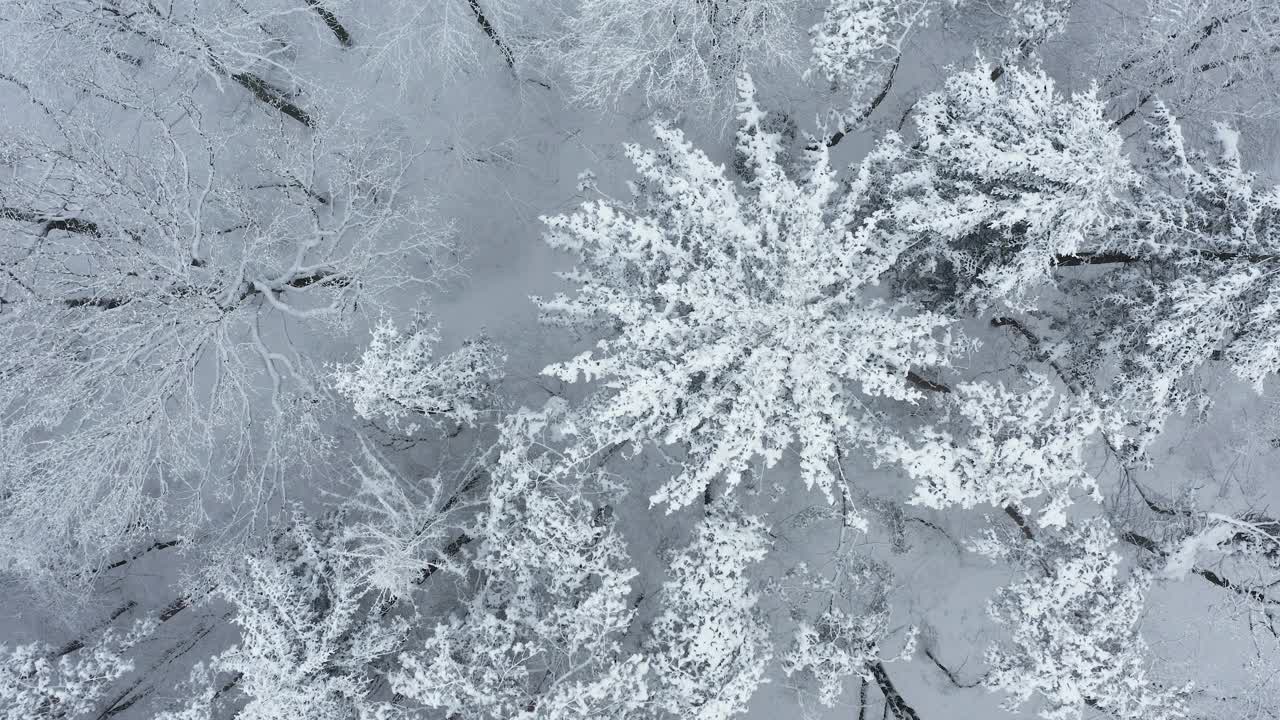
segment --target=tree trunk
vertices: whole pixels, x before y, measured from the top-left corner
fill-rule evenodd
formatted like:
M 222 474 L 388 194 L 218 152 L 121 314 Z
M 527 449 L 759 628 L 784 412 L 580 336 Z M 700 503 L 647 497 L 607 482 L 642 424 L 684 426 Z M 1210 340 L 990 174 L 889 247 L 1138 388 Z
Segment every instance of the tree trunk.
M 231 79 L 249 91 L 259 100 L 273 107 L 282 113 L 309 128 L 313 128 L 314 124 L 312 119 L 306 111 L 291 102 L 278 90 L 257 76 L 251 73 L 235 73 L 230 75 Z
M 895 688 L 887 674 L 882 662 L 877 662 L 868 666 L 877 684 L 885 698 L 886 706 L 898 720 L 921 720 L 915 710 L 907 703 Z
M 347 48 L 352 46 L 353 42 L 349 33 L 334 14 L 326 8 L 317 0 L 306 0 L 308 6 L 319 16 L 334 35 L 342 47 Z
M 468 0 L 469 6 L 475 17 L 476 21 L 484 33 L 495 45 L 499 50 L 509 68 L 514 69 L 514 56 L 512 52 L 499 35 L 485 14 L 478 0 Z

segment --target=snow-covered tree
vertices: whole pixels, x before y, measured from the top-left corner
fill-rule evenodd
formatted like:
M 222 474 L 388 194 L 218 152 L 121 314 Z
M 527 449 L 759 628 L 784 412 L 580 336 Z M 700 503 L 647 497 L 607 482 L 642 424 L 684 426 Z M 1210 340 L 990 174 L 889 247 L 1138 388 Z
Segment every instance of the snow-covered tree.
M 182 0 L 160 4 L 139 0 L 5 0 L 0 3 L 0 22 L 11 39 L 0 52 L 6 71 L 3 80 L 11 86 L 44 89 L 59 86 L 116 104 L 118 109 L 166 112 L 166 105 L 155 100 L 177 93 L 196 92 L 210 98 L 223 95 L 302 127 L 315 127 L 326 100 L 315 80 L 302 71 L 298 59 L 308 54 L 303 38 L 313 42 L 324 33 L 317 23 L 317 8 L 324 8 L 323 2 L 292 2 L 288 0 Z M 60 110 L 75 105 L 66 97 L 47 106 Z
M 697 527 L 692 542 L 671 559 L 660 597 L 662 610 L 653 622 L 648 643 L 655 681 L 654 702 L 672 717 L 702 720 L 725 720 L 743 712 L 763 678 L 773 653 L 767 625 L 757 608 L 758 599 L 749 571 L 769 550 L 765 529 L 760 519 L 740 513 L 728 500 L 719 500 Z
M 475 78 L 487 67 L 523 71 L 527 68 L 527 58 L 535 52 L 539 38 L 532 36 L 542 31 L 539 20 L 556 12 L 556 5 L 548 0 L 438 0 L 426 4 L 409 0 L 341 0 L 332 4 L 341 15 L 351 18 L 360 35 L 354 51 L 364 59 L 377 80 L 392 85 L 404 93 L 424 79 L 435 85 L 451 82 L 464 77 Z
M 1024 58 L 1046 39 L 1062 30 L 1074 0 L 1013 0 L 976 3 L 969 0 L 830 0 L 819 23 L 809 29 L 813 47 L 811 64 L 805 76 L 823 78 L 841 103 L 832 114 L 833 133 L 825 141 L 834 146 L 848 133 L 862 128 L 872 113 L 888 98 L 908 45 L 929 28 L 937 17 L 956 14 L 989 12 L 1000 17 L 995 42 L 988 50 L 1012 63 Z
M 1170 720 L 1185 717 L 1185 688 L 1166 689 L 1154 682 L 1149 673 L 1148 646 L 1138 630 L 1151 577 L 1138 570 L 1126 578 L 1121 575 L 1122 559 L 1112 548 L 1116 539 L 1108 522 L 1096 517 L 1080 525 L 1067 527 L 1063 534 L 1046 545 L 1044 566 L 1028 565 L 1028 578 L 1000 590 L 990 605 L 991 616 L 1010 632 L 1010 642 L 992 647 L 987 657 L 992 669 L 986 680 L 991 689 L 1011 694 L 1010 707 L 1018 707 L 1038 694 L 1046 702 L 1039 715 L 1050 720 L 1079 720 L 1087 706 L 1126 720 Z
M 567 381 L 600 379 L 602 386 L 592 419 L 593 431 L 607 442 L 654 442 L 687 446 L 685 468 L 652 497 L 676 508 L 689 504 L 718 476 L 735 486 L 755 458 L 772 467 L 794 444 L 799 446 L 802 478 L 833 498 L 843 492 L 831 470 L 841 443 L 852 435 L 859 398 L 869 396 L 911 401 L 923 394 L 908 381 L 927 384 L 913 369 L 945 363 L 949 347 L 945 317 L 929 312 L 913 313 L 876 297 L 873 289 L 910 240 L 883 227 L 886 211 L 868 208 L 878 195 L 867 179 L 879 155 L 856 168 L 846 185 L 828 165 L 825 147 L 811 151 L 798 178 L 788 174 L 778 135 L 764 130 L 749 78 L 742 78 L 738 151 L 752 180 L 739 184 L 671 127 L 656 126 L 657 149 L 629 146 L 626 151 L 642 177 L 631 203 L 604 196 L 571 214 L 546 219 L 551 246 L 577 254 L 581 265 L 565 276 L 578 285 L 577 293 L 539 301 L 547 321 L 602 325 L 610 331 L 595 349 L 544 371 Z
M 494 407 L 493 382 L 498 379 L 498 368 L 503 359 L 487 336 L 481 335 L 464 341 L 459 350 L 437 359 L 434 350 L 440 338 L 437 329 L 427 326 L 404 336 L 390 321 L 382 321 L 375 328 L 369 345 L 359 362 L 337 368 L 334 379 L 335 390 L 351 400 L 358 416 L 367 419 L 386 419 L 392 427 L 407 435 L 415 435 L 420 421 L 438 424 L 446 420 L 461 424 L 474 425 L 482 413 Z
M 1083 468 L 1083 453 L 1088 443 L 1102 429 L 1101 411 L 1086 398 L 1068 398 L 1057 393 L 1046 376 L 1033 375 L 1026 379 L 1028 387 L 1015 390 L 1001 384 L 967 383 L 956 387 L 957 434 L 929 427 L 911 429 L 911 438 L 883 437 L 874 442 L 875 452 L 883 459 L 898 463 L 918 484 L 910 503 L 937 509 L 986 505 L 1001 508 L 1011 506 L 1027 514 L 1029 500 L 1045 498 L 1036 516 L 1041 526 L 1064 526 L 1066 510 L 1073 501 L 1072 492 L 1101 499 L 1095 479 Z
M 0 513 L 4 566 L 31 576 L 62 573 L 58 585 L 89 568 L 121 544 L 124 535 L 168 511 L 200 515 L 200 504 L 232 501 L 250 487 L 255 498 L 270 496 L 290 466 L 322 460 L 325 442 L 320 426 L 329 403 L 307 356 L 308 342 L 340 332 L 354 313 L 375 312 L 388 292 L 430 284 L 438 275 L 429 260 L 451 237 L 420 201 L 401 195 L 417 156 L 383 136 L 356 141 L 342 124 L 302 137 L 272 120 L 218 126 L 207 122 L 191 96 L 138 98 L 147 104 L 122 108 L 94 98 L 66 104 L 59 91 L 31 85 L 30 101 L 60 109 L 28 114 L 31 122 L 4 135 L 4 179 L 0 183 L 0 379 L 0 410 L 5 418 L 0 483 L 6 501 Z M 114 134 L 92 109 L 129 118 L 129 131 Z M 166 506 L 179 488 L 196 504 Z M 171 99 L 178 109 L 172 119 L 159 109 Z
M 1023 54 L 1039 45 L 1046 39 L 1063 31 L 1077 0 L 1005 0 L 992 5 L 1006 20 L 1006 33 L 1019 54 Z
M 745 72 L 761 75 L 777 72 L 798 76 L 803 66 L 801 14 L 812 0 L 584 0 L 575 1 L 553 50 L 571 82 L 577 101 L 597 106 L 617 104 L 627 93 L 637 92 L 649 105 L 666 110 L 698 109 L 714 112 L 728 107 L 734 96 L 736 78 Z
M 342 552 L 352 564 L 361 569 L 364 581 L 374 591 L 390 599 L 412 604 L 418 600 L 418 591 L 431 575 L 442 569 L 454 567 L 452 559 L 470 539 L 465 530 L 477 510 L 484 506 L 483 489 L 493 451 L 476 451 L 437 475 L 406 480 L 390 467 L 386 459 L 365 440 L 361 459 L 353 466 L 359 484 L 343 495 L 343 506 L 350 515 L 342 529 Z
M 847 681 L 855 677 L 870 680 L 869 666 L 882 661 L 881 644 L 888 632 L 891 614 L 887 594 L 892 578 L 887 566 L 858 557 L 846 551 L 836 557 L 829 567 L 817 569 L 802 563 L 771 583 L 783 598 L 797 624 L 792 641 L 781 658 L 783 671 L 790 677 L 795 676 L 802 704 L 811 693 L 820 705 L 829 708 L 838 706 Z
M 1189 147 L 1176 120 L 1162 104 L 1156 102 L 1148 142 L 1133 158 L 1094 92 L 1064 98 L 1041 70 L 1007 67 L 997 78 L 982 66 L 953 76 L 944 89 L 920 102 L 916 116 L 918 139 L 902 152 L 887 198 L 898 230 L 921 238 L 898 264 L 898 290 L 919 303 L 957 313 L 1003 305 L 1052 319 L 1038 354 L 1050 352 L 1065 360 L 1053 363 L 1068 384 L 1107 383 L 1097 392 L 1125 414 L 1132 428 L 1111 441 L 1129 454 L 1145 448 L 1170 413 L 1184 411 L 1197 401 L 1188 380 L 1211 359 L 1227 360 L 1240 377 L 1257 385 L 1280 365 L 1273 268 L 1276 261 L 1278 190 L 1259 188 L 1255 176 L 1242 168 L 1237 133 L 1222 125 L 1215 128 L 1220 151 L 1212 158 Z M 1065 314 L 1036 306 L 1038 298 L 1063 297 L 1057 303 L 1073 309 Z
M 1159 479 L 1193 486 L 1169 502 L 1146 490 L 1137 467 L 1173 412 L 1201 408 L 1228 379 L 1265 391 L 1280 367 L 1280 197 L 1250 158 L 1273 104 L 1280 13 L 1263 0 L 61 0 L 0 0 L 0 478 L 0 574 L 85 598 L 99 590 L 144 598 L 179 573 L 206 603 L 174 619 L 191 594 L 156 614 L 174 646 L 140 645 L 150 624 L 54 646 L 0 644 L 0 718 L 242 720 L 725 720 L 746 714 L 765 681 L 785 683 L 806 717 L 852 701 L 900 720 L 927 720 L 939 684 L 964 717 L 967 692 L 1001 691 L 1014 710 L 1060 720 L 1094 714 L 1133 720 L 1194 718 L 1192 695 L 1167 681 L 1182 668 L 1147 657 L 1166 643 L 1159 611 L 1226 597 L 1242 643 L 1260 640 L 1228 683 L 1193 674 L 1217 716 L 1265 702 L 1274 671 L 1280 523 L 1247 502 L 1247 479 L 1201 493 L 1200 477 L 1163 471 Z M 545 220 L 549 244 L 575 257 L 558 295 L 538 300 L 543 321 L 573 326 L 588 352 L 510 346 L 573 387 L 528 381 L 554 397 L 543 409 L 508 413 L 515 377 L 499 383 L 504 349 L 484 335 L 442 350 L 473 315 L 393 317 L 449 272 L 451 227 L 433 221 L 433 182 L 479 241 L 509 234 L 493 193 L 520 207 L 558 207 L 562 164 L 610 131 L 593 111 L 637 105 L 690 115 L 655 127 L 656 142 L 625 149 L 636 171 L 625 192 L 580 176 L 587 200 Z M 443 153 L 476 144 L 477 97 L 501 104 L 502 158 L 477 201 L 412 138 L 456 130 Z M 897 77 L 930 83 L 931 69 L 908 54 L 963 26 L 985 57 L 921 99 Z M 850 167 L 832 167 L 830 148 L 888 106 L 905 121 Z M 1095 33 L 1108 39 L 1065 64 L 1031 57 L 1138 8 L 1152 13 Z M 736 109 L 732 147 L 695 146 L 676 128 Z M 919 626 L 930 628 L 921 682 L 891 683 L 890 645 L 911 657 Z M 175 557 L 114 552 L 159 532 L 191 551 Z M 994 638 L 984 669 L 965 666 L 973 637 Z M 994 508 L 987 539 L 964 545 L 959 536 Z M 802 135 L 795 117 L 817 110 L 824 138 Z M 181 696 L 154 691 L 198 662 Z M 976 572 L 963 553 L 977 549 L 1002 565 Z M 357 457 L 348 483 L 331 470 L 345 454 Z M 1099 68 L 1096 88 L 1070 72 L 1081 63 Z M 1262 449 L 1280 446 L 1272 427 L 1256 426 Z M 502 248 L 485 282 L 505 283 Z M 1205 121 L 1235 115 L 1244 132 Z M 1218 632 L 1188 621 L 1173 632 Z M 336 409 L 343 395 L 364 423 Z M 786 529 L 817 526 L 803 542 Z
M 913 114 L 918 139 L 909 147 L 893 133 L 884 141 L 905 159 L 901 166 L 892 169 L 892 186 L 885 198 L 901 231 L 921 239 L 896 268 L 903 285 L 929 306 L 982 308 L 998 301 L 1025 308 L 1053 279 L 1052 272 L 1064 257 L 1129 249 L 1128 237 L 1115 237 L 1111 230 L 1133 220 L 1125 201 L 1141 179 L 1124 151 L 1123 140 L 1106 117 L 1103 104 L 1092 91 L 1065 98 L 1042 69 L 1010 66 L 994 78 L 991 65 L 983 62 L 949 76 L 943 89 L 920 100 Z
M 1275 85 L 1280 68 L 1280 8 L 1269 2 L 1254 0 L 1148 0 L 1110 7 L 1107 11 L 1117 13 L 1102 41 L 1084 37 L 1080 54 L 1088 60 L 1086 67 L 1101 79 L 1103 89 L 1118 118 L 1136 125 L 1157 98 L 1181 116 L 1192 118 L 1205 130 L 1215 121 L 1226 120 L 1264 130 L 1280 111 L 1280 107 L 1266 89 Z
M 430 281 L 422 261 L 449 236 L 425 214 L 397 199 L 409 161 L 393 151 L 330 144 L 335 137 L 281 138 L 245 170 L 228 170 L 241 161 L 219 147 L 182 146 L 160 118 L 142 127 L 159 133 L 145 149 L 104 140 L 13 145 L 3 196 L 4 323 L 0 325 L 0 404 L 6 416 L 5 453 L 13 463 L 4 476 L 4 561 L 37 573 L 46 560 L 90 565 L 121 542 L 123 535 L 164 509 L 169 487 L 197 488 L 197 501 L 233 501 L 245 486 L 270 496 L 289 464 L 323 460 L 324 387 L 314 382 L 302 339 L 337 332 L 353 313 L 376 309 L 384 292 Z M 211 142 L 233 142 L 236 138 L 206 137 Z
M 837 112 L 835 122 L 840 135 L 859 126 L 884 99 L 901 63 L 906 41 L 926 25 L 933 15 L 949 5 L 954 5 L 954 0 L 832 0 L 825 9 L 822 20 L 810 29 L 812 44 L 812 62 L 806 76 L 821 76 L 842 101 L 847 98 L 848 105 Z
M 214 584 L 213 597 L 232 606 L 231 621 L 240 632 L 236 643 L 197 668 L 193 676 L 197 689 L 187 703 L 163 716 L 175 720 L 221 717 L 220 708 L 236 708 L 235 716 L 251 720 L 284 720 L 288 719 L 343 720 L 378 717 L 380 703 L 369 698 L 374 676 L 371 666 L 398 650 L 410 624 L 402 617 L 381 612 L 358 567 L 343 553 L 337 520 L 314 521 L 298 514 L 268 549 L 214 568 L 210 579 Z
M 7 720 L 71 720 L 87 716 L 97 709 L 97 702 L 112 688 L 112 683 L 131 672 L 135 666 L 128 653 L 154 630 L 154 621 L 139 620 L 125 633 L 110 628 L 88 641 L 83 638 L 62 647 L 51 646 L 40 642 L 12 645 L 0 643 L 0 716 Z
M 596 467 L 595 458 L 556 453 L 557 436 L 574 429 L 566 404 L 554 399 L 542 411 L 520 410 L 506 421 L 500 459 L 491 472 L 488 501 L 471 532 L 479 541 L 468 567 L 479 576 L 462 609 L 436 625 L 420 645 L 402 654 L 390 680 L 395 691 L 416 703 L 462 720 L 525 717 L 555 720 L 641 717 L 648 702 L 648 664 L 641 655 L 626 652 L 620 641 L 632 623 L 631 581 L 635 576 L 624 541 L 616 529 L 609 503 L 618 490 Z

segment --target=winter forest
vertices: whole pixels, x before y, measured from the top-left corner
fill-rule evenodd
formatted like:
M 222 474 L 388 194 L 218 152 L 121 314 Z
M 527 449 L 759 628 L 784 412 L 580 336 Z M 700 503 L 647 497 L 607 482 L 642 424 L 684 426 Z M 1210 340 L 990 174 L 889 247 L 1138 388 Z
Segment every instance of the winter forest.
M 1272 0 L 0 0 L 0 720 L 1158 720 L 1280 720 L 1280 4 Z

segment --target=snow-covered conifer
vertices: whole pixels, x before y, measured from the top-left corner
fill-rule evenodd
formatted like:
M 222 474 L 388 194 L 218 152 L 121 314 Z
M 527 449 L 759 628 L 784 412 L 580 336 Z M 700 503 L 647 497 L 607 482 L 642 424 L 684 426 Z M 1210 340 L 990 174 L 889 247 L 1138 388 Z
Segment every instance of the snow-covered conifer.
M 1228 361 L 1237 376 L 1261 390 L 1267 377 L 1280 369 L 1280 284 L 1275 281 L 1280 259 L 1280 187 L 1259 188 L 1255 174 L 1242 169 L 1238 134 L 1220 123 L 1216 128 L 1218 151 L 1212 156 L 1188 147 L 1179 124 L 1165 106 L 1157 102 L 1152 123 L 1152 148 L 1146 171 L 1152 176 L 1151 189 L 1140 197 L 1142 229 L 1153 238 L 1150 257 L 1161 262 L 1163 272 L 1144 274 L 1137 272 L 1117 272 L 1148 303 L 1123 315 L 1125 331 L 1139 341 L 1119 346 L 1128 361 L 1119 394 L 1145 410 L 1155 424 L 1171 411 L 1184 411 L 1193 397 L 1185 388 L 1188 377 L 1212 358 Z
M 626 150 L 642 177 L 633 203 L 605 197 L 585 204 L 572 214 L 548 218 L 550 244 L 576 254 L 581 264 L 565 276 L 578 286 L 576 293 L 539 301 L 545 317 L 554 322 L 603 325 L 609 332 L 596 349 L 544 371 L 565 380 L 601 380 L 600 398 L 590 424 L 606 442 L 652 442 L 687 445 L 688 458 L 682 471 L 652 497 L 675 508 L 689 504 L 718 476 L 734 486 L 756 458 L 771 466 L 798 445 L 802 478 L 832 499 L 842 492 L 831 469 L 841 443 L 851 435 L 858 398 L 868 396 L 913 401 L 923 395 L 907 381 L 913 369 L 945 363 L 949 348 L 945 317 L 929 312 L 914 313 L 876 297 L 874 288 L 911 240 L 885 228 L 887 209 L 868 209 L 877 193 L 869 184 L 870 165 L 884 160 L 878 156 L 857 167 L 846 184 L 828 164 L 825 148 L 810 153 L 798 178 L 788 174 L 779 137 L 764 130 L 749 77 L 740 83 L 738 148 L 752 179 L 740 184 L 670 127 L 656 126 L 657 149 L 629 146 Z
M 1272 279 L 1280 253 L 1280 190 L 1259 188 L 1255 175 L 1242 169 L 1237 133 L 1223 125 L 1215 127 L 1220 152 L 1211 157 L 1190 147 L 1173 115 L 1157 101 L 1148 144 L 1132 155 L 1094 92 L 1064 98 L 1041 69 L 1008 67 L 996 78 L 984 65 L 952 76 L 943 90 L 918 103 L 916 141 L 907 149 L 892 135 L 887 142 L 902 152 L 887 197 L 897 229 L 920 239 L 897 267 L 900 291 L 926 306 L 979 311 L 1002 304 L 1050 317 L 1053 334 L 1044 345 L 1067 359 L 1057 367 L 1068 383 L 1106 383 L 1094 394 L 1125 415 L 1131 429 L 1110 440 L 1129 457 L 1143 450 L 1171 413 L 1184 411 L 1197 401 L 1192 378 L 1210 359 L 1226 360 L 1240 377 L 1258 386 L 1280 366 L 1280 293 Z M 1034 307 L 1039 299 L 1051 296 L 1074 310 L 1060 315 Z

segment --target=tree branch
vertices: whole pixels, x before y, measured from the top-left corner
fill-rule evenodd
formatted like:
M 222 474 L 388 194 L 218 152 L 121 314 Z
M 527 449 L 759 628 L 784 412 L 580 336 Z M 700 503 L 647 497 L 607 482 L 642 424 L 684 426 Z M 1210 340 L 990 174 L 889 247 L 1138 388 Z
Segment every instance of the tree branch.
M 330 271 L 318 271 L 309 275 L 293 278 L 286 282 L 283 286 L 290 288 L 300 289 L 308 287 L 314 284 L 323 283 L 341 287 L 350 284 L 350 279 L 337 273 Z
M 1087 265 L 1110 264 L 1124 264 L 1140 262 L 1140 258 L 1122 253 L 1108 252 L 1095 253 L 1091 252 L 1082 252 L 1071 255 L 1056 255 L 1053 260 L 1053 265 L 1057 267 L 1070 267 Z
M 1230 579 L 1203 568 L 1193 567 L 1190 571 L 1213 585 L 1229 590 L 1237 594 L 1254 600 L 1262 604 L 1272 606 L 1280 606 L 1280 600 L 1273 599 L 1261 591 L 1254 588 L 1243 586 Z M 1127 542 L 1162 558 L 1167 557 L 1168 553 L 1153 540 L 1132 531 L 1127 531 L 1119 535 L 1121 539 Z
M 931 648 L 925 647 L 924 652 L 925 656 L 944 674 L 953 685 L 960 688 L 973 688 L 981 685 L 986 676 L 985 674 L 977 680 L 970 683 L 961 682 L 952 670 L 942 663 L 934 654 Z
M 1152 259 L 1118 252 L 1082 252 L 1071 255 L 1058 255 L 1054 257 L 1053 262 L 1054 267 L 1069 267 L 1089 265 L 1114 264 L 1128 264 L 1142 262 Z M 1242 259 L 1251 263 L 1260 263 L 1280 260 L 1280 255 L 1268 253 L 1240 253 L 1225 251 L 1191 251 L 1190 254 L 1209 259 L 1220 260 L 1235 260 Z
M 1019 510 L 1012 505 L 1004 505 L 1003 510 L 1015 523 L 1019 528 L 1026 540 L 1034 540 L 1035 536 L 1029 524 Z
M 883 103 L 891 89 L 902 57 L 900 52 L 891 65 L 885 81 L 880 89 L 868 105 L 859 115 L 857 119 L 851 122 L 843 122 L 838 130 L 822 142 L 828 148 L 834 147 L 839 144 L 846 135 L 858 127 L 869 118 L 872 113 Z M 807 149 L 813 152 L 822 148 L 818 144 L 810 144 Z M 905 121 L 906 114 L 902 117 Z

